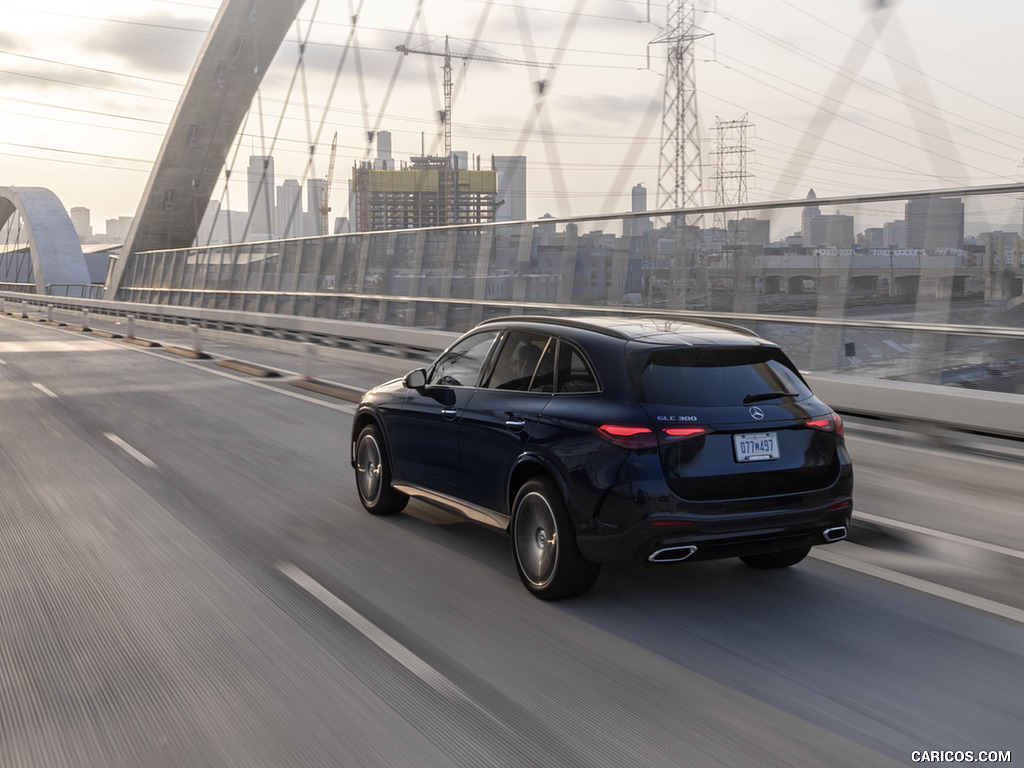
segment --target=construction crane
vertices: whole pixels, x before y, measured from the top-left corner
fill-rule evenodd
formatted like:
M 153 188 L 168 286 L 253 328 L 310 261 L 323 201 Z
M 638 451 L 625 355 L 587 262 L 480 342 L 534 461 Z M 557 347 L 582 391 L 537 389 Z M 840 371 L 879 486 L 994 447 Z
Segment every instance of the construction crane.
M 329 205 L 330 192 L 333 178 L 337 145 L 338 133 L 334 132 L 330 153 L 328 168 L 324 186 L 321 192 L 320 207 L 321 229 L 321 235 L 332 234 L 329 230 L 329 214 L 331 209 Z
M 453 56 L 464 61 L 475 60 L 496 63 L 538 67 L 553 69 L 554 64 L 495 56 L 472 54 L 474 53 L 452 54 L 450 47 L 450 37 L 446 34 L 444 53 L 411 49 L 404 45 L 397 45 L 395 49 L 405 55 L 416 54 L 444 57 L 443 70 L 444 108 L 440 115 L 444 131 L 444 141 L 445 161 L 443 178 L 445 187 L 444 204 L 445 224 L 452 224 L 455 207 L 455 190 L 451 180 L 452 146 L 451 132 L 452 94 L 452 72 L 451 61 Z M 543 92 L 545 81 L 538 82 L 539 91 Z

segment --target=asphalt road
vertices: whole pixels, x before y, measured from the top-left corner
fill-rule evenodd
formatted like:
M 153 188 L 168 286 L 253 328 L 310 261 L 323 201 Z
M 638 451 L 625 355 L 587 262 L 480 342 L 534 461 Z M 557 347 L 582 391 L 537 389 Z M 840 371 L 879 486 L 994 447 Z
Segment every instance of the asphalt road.
M 850 435 L 858 470 L 857 507 L 867 518 L 855 543 L 842 542 L 786 572 L 757 572 L 731 560 L 653 568 L 608 567 L 587 597 L 553 604 L 535 600 L 520 586 L 504 537 L 413 504 L 405 514 L 380 520 L 364 513 L 357 500 L 346 451 L 352 404 L 191 360 L 8 317 L 0 317 L 0 766 L 35 766 L 863 766 L 911 765 L 915 750 L 1024 751 L 1024 606 L 1019 595 L 1022 536 L 1019 464 L 903 442 L 891 435 Z M 368 356 L 331 362 L 333 377 L 363 385 L 417 364 Z

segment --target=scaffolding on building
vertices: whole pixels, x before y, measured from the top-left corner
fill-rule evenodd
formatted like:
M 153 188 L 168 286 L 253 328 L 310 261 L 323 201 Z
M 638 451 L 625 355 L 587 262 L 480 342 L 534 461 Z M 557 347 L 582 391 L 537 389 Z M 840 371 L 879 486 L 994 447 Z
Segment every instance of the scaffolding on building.
M 494 171 L 452 169 L 446 174 L 446 159 L 440 156 L 412 157 L 409 164 L 397 169 L 375 169 L 366 161 L 353 168 L 353 188 L 355 197 L 356 231 L 375 231 L 443 226 L 449 221 L 453 224 L 489 223 L 495 221 L 497 179 Z

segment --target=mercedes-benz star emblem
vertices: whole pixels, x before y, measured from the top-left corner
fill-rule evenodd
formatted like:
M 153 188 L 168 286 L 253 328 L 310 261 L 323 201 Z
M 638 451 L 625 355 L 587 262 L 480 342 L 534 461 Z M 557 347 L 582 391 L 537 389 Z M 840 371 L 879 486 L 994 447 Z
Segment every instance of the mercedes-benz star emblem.
M 749 411 L 753 419 L 758 420 L 762 420 L 764 417 L 764 412 L 760 408 L 755 406 L 750 408 Z

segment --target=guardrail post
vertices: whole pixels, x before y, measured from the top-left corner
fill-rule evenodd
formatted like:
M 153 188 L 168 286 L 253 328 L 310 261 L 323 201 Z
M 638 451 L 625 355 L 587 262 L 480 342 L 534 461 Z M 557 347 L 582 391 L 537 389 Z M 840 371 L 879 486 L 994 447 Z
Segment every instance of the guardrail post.
M 314 378 L 315 354 L 315 345 L 311 343 L 305 343 L 303 346 L 303 375 L 306 380 L 311 380 Z
M 129 314 L 127 317 L 127 334 L 126 338 L 131 339 L 135 339 L 135 319 L 134 315 Z
M 6 314 L 5 307 L 5 300 L 2 298 L 0 298 L 0 314 Z
M 89 330 L 89 311 L 86 307 L 82 311 L 82 321 L 81 323 L 83 330 Z
M 198 325 L 193 324 L 190 325 L 192 342 L 193 349 L 196 354 L 202 354 L 200 335 L 200 330 Z
M 28 318 L 28 306 L 27 301 L 22 301 L 22 311 L 21 318 Z
M 54 308 L 52 304 L 47 304 L 47 321 L 53 323 L 53 308 Z

